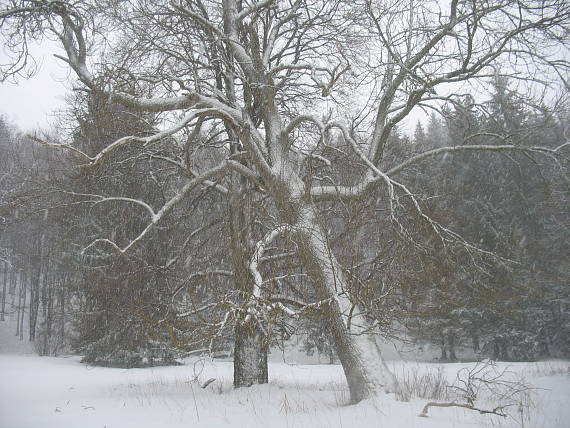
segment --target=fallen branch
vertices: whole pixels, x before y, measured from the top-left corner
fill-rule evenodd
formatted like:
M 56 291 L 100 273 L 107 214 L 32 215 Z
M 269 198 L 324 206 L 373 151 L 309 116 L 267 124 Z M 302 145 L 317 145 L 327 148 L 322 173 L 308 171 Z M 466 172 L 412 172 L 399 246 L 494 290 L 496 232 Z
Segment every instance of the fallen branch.
M 509 416 L 503 412 L 503 407 L 496 407 L 495 409 L 491 410 L 480 409 L 469 404 L 464 404 L 453 402 L 443 402 L 445 403 L 437 402 L 428 402 L 424 407 L 419 417 L 428 417 L 428 409 L 431 407 L 459 407 L 471 410 L 477 411 L 482 414 L 494 414 L 503 417 Z
M 204 389 L 216 380 L 215 378 L 211 378 L 200 384 L 200 386 L 203 390 Z

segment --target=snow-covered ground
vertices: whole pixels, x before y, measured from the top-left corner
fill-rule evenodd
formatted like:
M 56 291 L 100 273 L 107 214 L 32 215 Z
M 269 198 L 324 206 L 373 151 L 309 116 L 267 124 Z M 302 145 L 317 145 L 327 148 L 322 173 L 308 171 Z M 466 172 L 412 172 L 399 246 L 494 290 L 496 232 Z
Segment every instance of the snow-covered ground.
M 347 405 L 348 395 L 340 365 L 295 365 L 274 362 L 270 364 L 270 384 L 236 390 L 232 388 L 232 362 L 188 360 L 184 366 L 141 369 L 121 369 L 90 367 L 80 363 L 78 357 L 46 357 L 0 354 L 0 427 L 5 428 L 60 428 L 73 427 L 88 428 L 225 427 L 401 427 L 507 427 L 566 428 L 570 426 L 570 363 L 561 361 L 541 363 L 510 363 L 511 370 L 525 376 L 537 389 L 533 394 L 533 405 L 523 422 L 456 408 L 430 408 L 428 419 L 417 416 L 427 400 L 415 398 L 408 402 L 402 402 L 389 395 L 355 405 Z M 394 362 L 397 371 L 419 372 L 436 371 L 440 366 L 450 381 L 464 364 L 436 364 Z M 203 390 L 199 384 L 210 378 L 217 379 Z

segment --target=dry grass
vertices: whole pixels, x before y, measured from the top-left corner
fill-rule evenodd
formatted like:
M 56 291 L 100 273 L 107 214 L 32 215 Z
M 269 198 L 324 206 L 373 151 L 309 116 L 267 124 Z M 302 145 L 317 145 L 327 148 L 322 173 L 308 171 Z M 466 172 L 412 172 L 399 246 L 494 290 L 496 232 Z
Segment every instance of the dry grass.
M 439 367 L 420 371 L 418 368 L 414 367 L 408 370 L 405 369 L 395 373 L 400 386 L 400 390 L 397 398 L 402 401 L 408 401 L 412 398 L 419 398 L 433 400 L 449 400 L 449 385 L 445 377 L 443 368 Z

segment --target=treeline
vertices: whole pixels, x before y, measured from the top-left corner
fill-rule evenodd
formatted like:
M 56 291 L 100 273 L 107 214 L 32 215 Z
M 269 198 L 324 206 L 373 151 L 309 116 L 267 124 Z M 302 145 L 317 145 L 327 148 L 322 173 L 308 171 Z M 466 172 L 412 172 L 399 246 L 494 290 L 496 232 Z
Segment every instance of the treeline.
M 227 145 L 228 156 L 238 155 L 240 149 L 219 138 L 220 130 L 203 124 L 176 140 L 170 136 L 148 144 L 143 139 L 165 124 L 163 116 L 150 114 L 142 115 L 95 96 L 78 95 L 69 102 L 69 118 L 58 132 L 39 137 L 22 136 L 4 120 L 0 120 L 0 245 L 1 319 L 14 318 L 19 339 L 33 341 L 39 354 L 48 356 L 71 351 L 80 353 L 88 363 L 128 367 L 174 363 L 176 357 L 195 352 L 230 352 L 236 341 L 252 339 L 239 330 L 239 320 L 251 311 L 251 274 L 246 267 L 273 221 L 273 204 L 266 199 L 263 185 L 234 175 L 191 188 L 167 216 L 155 224 L 153 216 L 192 179 L 192 162 L 203 168 L 216 165 L 209 147 Z M 330 245 L 346 273 L 355 310 L 363 310 L 386 337 L 412 338 L 415 343 L 439 346 L 442 360 L 460 359 L 460 349 L 469 348 L 479 356 L 505 360 L 531 360 L 550 357 L 570 357 L 570 266 L 568 158 L 555 153 L 503 152 L 498 149 L 504 144 L 554 149 L 567 139 L 568 115 L 528 106 L 504 79 L 494 79 L 493 97 L 480 104 L 467 94 L 446 104 L 424 124 L 418 123 L 413 136 L 395 132 L 386 149 L 385 164 L 397 164 L 413 155 L 447 146 L 497 145 L 497 151 L 462 150 L 420 162 L 400 174 L 413 197 L 386 198 L 386 189 L 371 190 L 368 197 L 340 203 L 320 202 L 318 214 L 328 229 Z M 281 239 L 263 255 L 263 298 L 271 308 L 263 313 L 265 349 L 302 332 L 304 350 L 326 354 L 334 361 L 334 346 L 324 302 L 309 285 L 313 278 L 302 268 L 301 253 L 293 240 Z M 323 157 L 333 162 L 299 156 L 299 169 L 313 180 L 320 176 L 334 182 L 355 183 L 367 170 L 345 141 L 331 134 Z M 106 161 L 90 167 L 82 167 L 82 155 L 55 147 L 65 127 L 74 148 L 90 155 L 129 135 L 142 140 L 113 151 Z M 231 193 L 242 198 L 238 206 L 232 202 Z M 282 310 L 284 304 L 299 310 Z

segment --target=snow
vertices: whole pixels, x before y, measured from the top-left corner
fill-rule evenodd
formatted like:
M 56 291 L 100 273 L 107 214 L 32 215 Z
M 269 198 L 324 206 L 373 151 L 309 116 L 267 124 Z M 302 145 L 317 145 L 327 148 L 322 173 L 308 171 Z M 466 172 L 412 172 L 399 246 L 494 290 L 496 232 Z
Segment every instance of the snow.
M 236 390 L 232 388 L 232 362 L 190 359 L 183 366 L 140 369 L 118 369 L 87 366 L 79 362 L 79 357 L 46 357 L 0 354 L 0 428 L 95 427 L 99 428 L 194 427 L 360 427 L 403 427 L 407 428 L 521 426 L 517 421 L 455 408 L 430 408 L 428 419 L 417 417 L 427 400 L 413 399 L 408 402 L 397 401 L 394 396 L 388 395 L 354 405 L 347 405 L 348 394 L 340 365 L 297 365 L 274 362 L 270 364 L 270 384 Z M 570 387 L 569 362 L 554 362 L 544 363 L 511 363 L 511 370 L 523 375 L 537 387 L 529 420 L 525 420 L 524 427 L 566 428 L 570 419 Z M 429 371 L 442 367 L 450 381 L 465 364 L 439 364 L 391 362 L 396 371 L 408 370 Z M 203 390 L 200 385 L 209 378 L 217 379 Z

